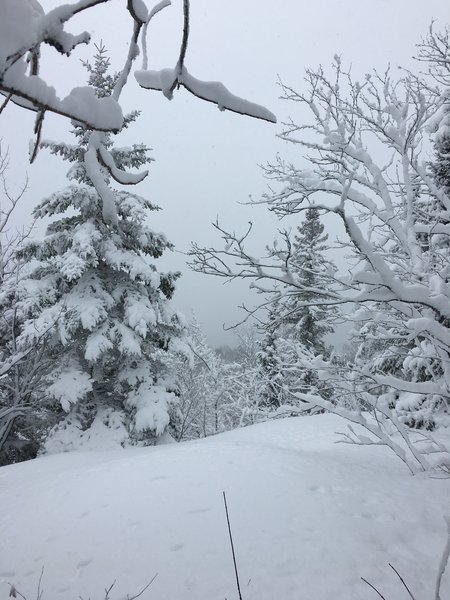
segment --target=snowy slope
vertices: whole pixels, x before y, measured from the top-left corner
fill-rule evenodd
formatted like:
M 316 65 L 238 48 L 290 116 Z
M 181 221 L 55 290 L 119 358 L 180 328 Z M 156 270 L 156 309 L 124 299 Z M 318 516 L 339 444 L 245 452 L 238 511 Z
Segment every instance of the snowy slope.
M 36 586 L 43 565 L 43 600 L 103 599 L 103 589 L 117 580 L 111 596 L 112 600 L 137 591 L 158 572 L 158 578 L 142 597 L 157 600 L 220 600 L 237 598 L 221 490 L 226 490 L 245 600 L 371 600 L 379 596 L 359 579 L 362 575 L 378 587 L 387 600 L 407 600 L 409 596 L 387 564 L 392 561 L 420 600 L 432 599 L 438 562 L 445 542 L 444 513 L 450 513 L 450 481 L 411 476 L 401 462 L 382 448 L 364 448 L 332 443 L 346 424 L 330 414 L 267 423 L 192 443 L 141 449 L 56 455 L 0 469 L 0 598 L 7 598 L 9 580 L 30 600 L 36 597 Z M 442 592 L 443 600 L 450 597 L 450 576 L 447 572 Z

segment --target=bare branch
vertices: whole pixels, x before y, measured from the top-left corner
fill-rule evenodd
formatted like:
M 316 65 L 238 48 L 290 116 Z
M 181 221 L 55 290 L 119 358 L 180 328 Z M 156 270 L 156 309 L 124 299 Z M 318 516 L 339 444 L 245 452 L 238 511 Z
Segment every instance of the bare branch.
M 385 598 L 378 589 L 363 577 L 361 577 L 361 580 L 365 582 L 369 587 L 373 589 L 382 600 L 386 600 Z
M 402 584 L 408 593 L 411 599 L 412 600 L 416 600 L 409 588 L 402 577 L 394 566 L 390 563 L 389 562 L 389 566 L 395 573 L 400 580 Z

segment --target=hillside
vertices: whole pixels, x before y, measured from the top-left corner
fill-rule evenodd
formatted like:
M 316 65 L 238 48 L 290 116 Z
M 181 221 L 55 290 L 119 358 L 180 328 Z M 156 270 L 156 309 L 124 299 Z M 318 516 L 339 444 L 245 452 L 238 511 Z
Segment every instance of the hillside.
M 237 597 L 222 494 L 226 490 L 244 600 L 371 600 L 378 597 L 359 577 L 372 582 L 388 600 L 408 600 L 408 594 L 387 564 L 391 561 L 420 600 L 432 599 L 439 560 L 446 540 L 443 516 L 450 513 L 450 481 L 411 475 L 399 460 L 383 448 L 365 448 L 333 443 L 346 424 L 334 415 L 320 415 L 261 424 L 196 442 L 135 449 L 54 455 L 0 469 L 0 598 L 7 598 L 10 581 L 30 600 L 34 598 L 43 566 L 43 600 L 104 599 L 104 588 L 117 581 L 111 593 L 112 600 L 137 592 L 157 573 L 157 579 L 141 598 L 153 600 L 230 600 Z M 447 571 L 441 598 L 450 598 L 450 575 Z

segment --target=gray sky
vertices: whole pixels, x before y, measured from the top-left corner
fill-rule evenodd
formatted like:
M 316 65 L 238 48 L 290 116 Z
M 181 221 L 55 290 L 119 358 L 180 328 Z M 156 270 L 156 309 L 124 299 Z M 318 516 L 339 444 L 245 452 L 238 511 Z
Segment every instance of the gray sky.
M 243 316 L 236 306 L 244 300 L 251 305 L 252 295 L 243 281 L 225 285 L 222 281 L 191 272 L 186 268 L 183 253 L 193 239 L 202 245 L 220 245 L 220 241 L 210 224 L 218 216 L 225 227 L 243 231 L 249 219 L 255 223 L 254 251 L 260 251 L 275 237 L 277 224 L 263 207 L 241 206 L 251 195 L 257 200 L 267 186 L 259 165 L 272 160 L 277 152 L 294 157 L 293 151 L 275 137 L 289 114 L 301 122 L 297 107 L 278 99 L 277 76 L 293 87 L 301 87 L 304 67 L 329 66 L 335 53 L 341 54 L 345 64 L 351 63 L 354 75 L 361 75 L 374 67 L 383 68 L 389 63 L 417 69 L 411 56 L 433 18 L 438 29 L 443 27 L 450 17 L 448 0 L 316 0 L 312 2 L 297 0 L 226 0 L 191 0 L 191 33 L 186 61 L 189 71 L 200 79 L 221 81 L 234 93 L 266 106 L 277 115 L 280 124 L 274 125 L 229 113 L 224 113 L 179 89 L 171 103 L 160 94 L 142 89 L 131 78 L 122 102 L 124 110 L 139 109 L 143 112 L 136 124 L 117 140 L 118 145 L 143 142 L 149 146 L 156 161 L 151 167 L 151 173 L 138 191 L 162 207 L 164 211 L 152 216 L 152 227 L 165 233 L 180 252 L 172 253 L 161 262 L 164 267 L 183 271 L 175 297 L 175 305 L 187 316 L 194 310 L 211 344 L 233 343 L 232 335 L 223 332 L 222 323 L 233 324 Z M 10 183 L 18 185 L 28 172 L 29 190 L 17 216 L 18 224 L 25 222 L 31 209 L 42 197 L 65 186 L 68 164 L 42 151 L 33 166 L 27 164 L 28 142 L 32 135 L 33 115 L 10 106 L 0 117 L 0 135 L 11 154 Z M 71 23 L 69 30 L 88 29 L 94 42 L 102 40 L 110 52 L 113 67 L 119 70 L 126 55 L 130 24 L 125 8 L 126 0 L 113 0 L 90 11 Z M 181 0 L 172 0 L 172 5 L 158 16 L 149 32 L 149 67 L 156 69 L 175 66 L 181 37 Z M 44 52 L 41 72 L 62 96 L 72 87 L 85 84 L 86 76 L 78 60 L 92 57 L 94 50 L 92 44 L 74 52 L 70 59 L 59 57 L 50 49 Z M 73 142 L 67 123 L 60 117 L 48 117 L 42 137 Z M 56 0 L 40 0 L 46 10 L 61 3 Z

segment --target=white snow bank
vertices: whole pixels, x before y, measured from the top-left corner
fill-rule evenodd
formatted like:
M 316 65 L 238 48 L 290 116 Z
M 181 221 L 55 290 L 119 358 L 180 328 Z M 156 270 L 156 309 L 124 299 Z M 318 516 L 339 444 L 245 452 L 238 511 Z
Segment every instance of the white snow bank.
M 44 565 L 43 600 L 71 600 L 78 597 L 104 598 L 103 589 L 117 579 L 111 600 L 136 592 L 158 572 L 158 577 L 143 599 L 207 600 L 237 597 L 221 492 L 227 493 L 244 600 L 373 600 L 376 594 L 360 580 L 361 575 L 377 586 L 388 600 L 400 600 L 409 597 L 387 562 L 398 568 L 417 598 L 431 598 L 440 557 L 445 541 L 444 514 L 450 512 L 450 481 L 411 476 L 401 462 L 382 448 L 334 445 L 335 433 L 346 426 L 336 415 L 321 415 L 273 422 L 190 443 L 117 451 L 60 454 L 0 469 L 0 597 L 7 598 L 9 581 L 28 597 L 33 598 L 41 569 Z M 443 599 L 450 596 L 450 576 L 446 574 L 441 595 Z

